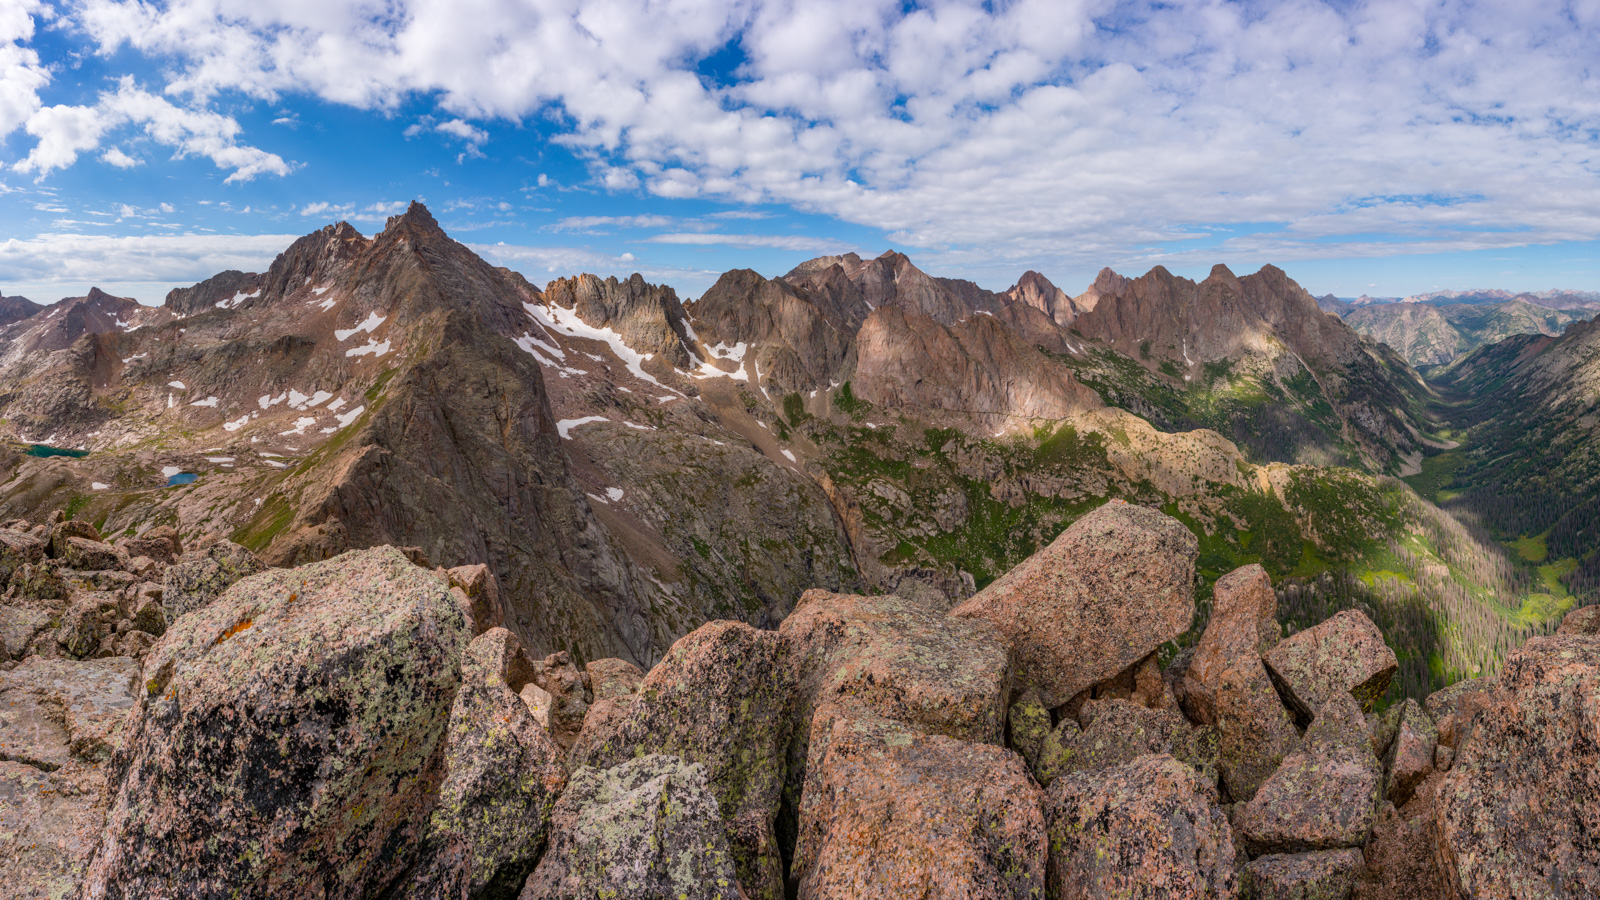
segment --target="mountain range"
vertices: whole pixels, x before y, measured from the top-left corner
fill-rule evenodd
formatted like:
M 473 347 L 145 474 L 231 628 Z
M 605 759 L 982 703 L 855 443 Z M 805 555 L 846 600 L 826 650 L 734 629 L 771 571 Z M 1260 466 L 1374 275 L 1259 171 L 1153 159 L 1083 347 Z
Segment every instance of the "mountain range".
M 1600 323 L 1512 335 L 1427 370 L 1354 327 L 1380 308 L 1495 317 L 1523 301 L 1366 305 L 1337 316 L 1275 266 L 1241 276 L 1217 265 L 1204 280 L 1104 270 L 1076 297 L 1031 270 L 1002 292 L 927 274 L 900 252 L 815 258 L 776 278 L 734 269 L 692 302 L 642 278 L 561 277 L 542 286 L 477 257 L 416 203 L 370 238 L 342 221 L 297 239 L 262 273 L 223 271 L 150 307 L 97 290 L 47 306 L 0 297 L 0 875 L 24 896 L 845 897 L 949 885 L 961 896 L 1136 896 L 1148 884 L 1175 885 L 1174 896 L 1543 897 L 1545 883 L 1600 889 L 1583 823 L 1598 803 L 1581 775 L 1596 763 L 1586 698 L 1600 679 L 1600 475 Z
M 1440 291 L 1400 298 L 1375 298 L 1363 296 L 1350 302 L 1328 295 L 1318 299 L 1320 308 L 1341 318 L 1358 331 L 1397 350 L 1412 366 L 1423 371 L 1448 364 L 1479 348 L 1518 334 L 1558 335 L 1572 323 L 1592 319 L 1600 312 L 1600 293 L 1563 290 L 1515 293 L 1502 290 L 1476 290 L 1472 291 Z

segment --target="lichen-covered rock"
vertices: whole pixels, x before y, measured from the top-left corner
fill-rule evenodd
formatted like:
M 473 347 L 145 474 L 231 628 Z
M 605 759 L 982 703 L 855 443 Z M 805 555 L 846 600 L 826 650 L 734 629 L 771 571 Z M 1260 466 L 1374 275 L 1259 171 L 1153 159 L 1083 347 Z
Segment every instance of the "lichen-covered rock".
M 1391 803 L 1385 803 L 1375 822 L 1371 836 L 1363 850 L 1364 868 L 1359 872 L 1353 895 L 1356 900 L 1459 900 L 1446 881 L 1440 868 L 1433 839 L 1434 793 L 1441 776 L 1435 774 L 1424 780 L 1403 809 L 1398 809 Z
M 7 659 L 20 660 L 37 635 L 49 628 L 51 621 L 50 615 L 42 610 L 11 606 L 0 606 L 0 661 Z
M 727 839 L 741 884 L 749 898 L 783 899 L 783 873 L 774 827 L 784 783 L 787 748 L 794 717 L 796 672 L 788 657 L 788 644 L 779 634 L 731 621 L 714 621 L 678 640 L 639 686 L 635 696 L 608 736 L 596 730 L 574 749 L 570 764 L 606 769 L 641 754 L 670 754 L 702 766 L 727 828 Z
M 1153 510 L 1114 501 L 1080 518 L 1054 541 L 950 612 L 953 617 L 988 621 L 1000 630 L 1013 650 L 1019 680 L 1038 689 L 1045 707 L 1059 707 L 1082 691 L 1133 666 L 1190 626 L 1194 611 L 1193 583 L 1198 541 L 1179 521 Z
M 1557 630 L 1557 634 L 1566 634 L 1586 636 L 1600 636 L 1600 606 L 1587 606 L 1575 609 L 1568 613 L 1563 619 Z
M 786 760 L 785 819 L 780 822 L 780 835 L 792 840 L 813 730 L 819 723 L 825 735 L 832 722 L 816 712 L 845 697 L 888 719 L 903 722 L 925 732 L 973 742 L 1000 744 L 1004 738 L 1005 717 L 1011 692 L 1010 656 L 1000 635 L 989 623 L 943 616 L 912 600 L 893 595 L 861 596 L 807 590 L 778 631 L 790 645 L 790 658 L 797 674 L 795 725 Z
M 167 623 L 158 588 L 155 593 L 140 592 L 133 598 L 133 613 L 131 617 L 131 627 L 154 637 L 160 637 L 165 633 Z
M 1600 896 L 1600 844 L 1594 840 L 1600 816 L 1600 642 L 1579 634 L 1531 638 L 1508 658 L 1499 676 L 1499 688 L 1489 698 L 1469 740 L 1457 745 L 1457 756 L 1439 786 L 1437 820 L 1443 869 L 1464 896 L 1538 898 Z
M 104 807 L 98 798 L 104 781 L 99 768 L 78 761 L 51 772 L 18 762 L 0 760 L 0 881 L 5 896 L 11 900 L 58 900 L 76 896 L 85 866 L 99 836 L 104 818 Z
M 45 541 L 24 532 L 7 529 L 0 529 L 0 590 L 10 583 L 13 574 L 24 565 L 37 564 L 42 561 L 45 555 Z
M 592 900 L 612 897 L 633 900 L 743 900 L 715 801 L 707 785 L 705 768 L 668 755 L 648 755 L 607 770 L 582 767 L 574 771 L 570 783 L 553 810 L 549 847 L 520 894 L 520 900 Z
M 582 728 L 591 697 L 583 672 L 573 662 L 568 651 L 559 651 L 535 663 L 534 681 L 551 696 L 551 706 L 548 716 L 548 728 L 552 736 L 564 750 L 570 750 Z
M 847 702 L 830 714 L 825 709 L 817 715 L 829 723 L 829 735 L 813 741 L 792 872 L 799 884 L 799 897 L 811 900 L 870 896 L 940 898 L 1033 898 L 1043 896 L 1047 864 L 1047 843 L 1041 793 L 1028 777 L 1021 758 L 999 747 L 927 734 Z
M 551 811 L 567 779 L 561 751 L 516 692 L 518 678 L 527 679 L 532 668 L 516 637 L 504 628 L 494 628 L 475 639 L 467 648 L 462 662 L 460 687 L 451 710 L 445 757 L 446 773 L 426 830 L 422 863 L 415 867 L 395 900 L 511 896 L 523 885 L 545 847 Z
M 1252 800 L 1236 808 L 1236 819 L 1254 853 L 1288 853 L 1358 847 L 1366 841 L 1376 814 L 1383 784 L 1383 771 L 1371 748 L 1370 734 L 1359 704 L 1350 693 L 1337 692 L 1320 708 L 1300 750 L 1286 758 L 1274 774 L 1259 788 Z
M 1439 743 L 1453 749 L 1459 748 L 1470 733 L 1474 722 L 1489 702 L 1498 684 L 1497 677 L 1483 677 L 1457 682 L 1433 693 L 1424 700 L 1424 710 L 1437 727 Z
M 1279 627 L 1275 619 L 1276 596 L 1267 573 L 1261 566 L 1253 564 L 1233 571 L 1219 578 L 1215 584 L 1212 614 L 1185 670 L 1179 697 L 1185 713 L 1196 722 L 1213 725 L 1217 723 L 1215 696 L 1218 684 L 1225 671 L 1237 665 L 1250 666 L 1279 642 Z
M 67 655 L 80 659 L 92 656 L 99 648 L 106 631 L 107 620 L 98 594 L 92 593 L 80 597 L 61 617 L 61 624 L 58 629 L 57 639 L 60 646 Z
M 65 539 L 64 546 L 58 557 L 68 568 L 83 571 L 93 571 L 122 569 L 128 565 L 128 557 L 116 548 L 105 543 L 81 537 L 70 537 Z
M 505 619 L 497 579 L 486 564 L 477 564 L 449 569 L 448 576 L 452 585 L 461 590 L 467 599 L 468 614 L 476 634 L 482 634 L 495 627 L 503 626 Z
M 1207 728 L 1197 731 L 1175 710 L 1155 710 L 1127 700 L 1097 700 L 1086 703 L 1080 715 L 1081 728 L 1059 728 L 1049 733 L 1033 770 L 1040 784 L 1047 787 L 1055 778 L 1071 773 L 1124 764 L 1142 756 L 1161 754 L 1171 755 L 1214 780 L 1217 745 L 1215 730 Z
M 73 538 L 84 539 L 98 544 L 103 538 L 93 524 L 83 520 L 73 520 L 69 519 L 54 524 L 50 532 L 48 552 L 52 558 L 63 559 L 70 554 L 69 543 Z
M 1050 712 L 1041 703 L 1036 691 L 1028 689 L 1009 708 L 1007 716 L 1007 744 L 1022 756 L 1032 771 L 1037 771 L 1040 755 L 1052 730 Z
M 1395 737 L 1391 741 L 1385 759 L 1385 768 L 1387 775 L 1387 799 L 1398 807 L 1406 804 L 1419 784 L 1433 771 L 1437 738 L 1436 728 L 1420 705 L 1408 697 L 1399 707 Z
M 1251 861 L 1242 873 L 1241 884 L 1244 895 L 1252 900 L 1349 900 L 1358 874 L 1363 866 L 1362 852 L 1356 848 L 1316 852 L 1263 856 Z
M 63 600 L 70 595 L 70 590 L 60 571 L 58 561 L 51 559 L 44 559 L 36 563 L 24 563 L 12 573 L 11 585 L 20 597 L 41 601 Z
M 213 602 L 175 621 L 144 665 L 141 697 L 107 775 L 112 796 L 105 832 L 85 878 L 85 898 L 216 896 L 304 898 L 377 894 L 411 865 L 442 774 L 444 744 L 469 628 L 444 579 L 411 565 L 398 551 L 387 547 L 349 553 L 292 570 L 274 570 L 242 580 Z
M 1048 897 L 1066 900 L 1110 900 L 1114 898 L 1232 898 L 1236 896 L 1235 854 L 1229 822 L 1218 806 L 1215 787 L 1201 778 L 1189 767 L 1167 755 L 1149 755 L 1117 766 L 1075 773 L 1056 779 L 1047 791 L 1045 802 L 1050 842 Z
M 594 701 L 629 698 L 636 694 L 646 674 L 632 663 L 621 659 L 611 658 L 591 661 L 585 667 Z
M 182 552 L 182 542 L 176 530 L 169 526 L 158 526 L 136 537 L 120 539 L 117 543 L 130 557 L 148 557 L 164 565 L 173 563 Z
M 65 764 L 70 757 L 94 763 L 108 758 L 120 740 L 124 722 L 135 703 L 140 667 L 133 659 L 115 657 L 91 660 L 49 659 L 32 656 L 10 672 L 0 673 L 0 758 L 16 759 L 52 769 Z
M 1242 802 L 1252 799 L 1259 788 L 1300 745 L 1301 739 L 1290 712 L 1285 708 L 1262 662 L 1257 658 L 1242 660 L 1222 672 L 1212 684 L 1211 702 L 1219 735 L 1218 772 L 1232 800 Z
M 1360 611 L 1345 610 L 1316 626 L 1286 638 L 1264 655 L 1269 672 L 1289 703 L 1304 720 L 1308 720 L 1336 693 L 1347 692 L 1356 697 L 1364 710 L 1369 710 L 1385 692 L 1398 666 L 1397 658 L 1375 625 Z
M 265 564 L 246 548 L 228 541 L 219 541 L 204 549 L 187 552 L 175 563 L 167 568 L 164 578 L 162 600 L 168 623 L 175 622 L 178 618 L 211 602 L 239 580 L 266 570 Z

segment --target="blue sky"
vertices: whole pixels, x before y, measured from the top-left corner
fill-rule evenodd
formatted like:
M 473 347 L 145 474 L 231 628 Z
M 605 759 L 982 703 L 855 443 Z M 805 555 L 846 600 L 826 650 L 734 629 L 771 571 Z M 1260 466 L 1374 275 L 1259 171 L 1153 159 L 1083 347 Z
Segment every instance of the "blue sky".
M 582 271 L 645 275 L 695 297 L 723 270 L 745 266 L 773 276 L 816 254 L 902 249 L 927 270 L 1002 289 L 1031 267 L 1076 294 L 1103 265 L 1134 275 L 1159 264 L 1197 278 L 1221 261 L 1240 273 L 1277 263 L 1315 293 L 1401 295 L 1443 288 L 1600 288 L 1600 0 L 1500 3 L 1037 0 L 924 3 L 871 0 L 167 0 L 0 0 L 0 292 L 49 301 L 97 286 L 149 302 L 224 268 L 261 269 L 295 237 L 343 217 L 369 235 L 412 198 L 423 199 L 453 236 L 537 282 Z

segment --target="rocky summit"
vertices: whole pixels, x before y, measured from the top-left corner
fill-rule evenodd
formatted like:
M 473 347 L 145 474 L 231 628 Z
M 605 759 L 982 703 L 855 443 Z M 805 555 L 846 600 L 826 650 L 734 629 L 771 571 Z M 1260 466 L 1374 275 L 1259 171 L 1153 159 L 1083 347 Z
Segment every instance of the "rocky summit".
M 5 650 L 0 680 L 0 866 L 10 897 L 743 898 L 902 896 L 952 898 L 1582 897 L 1600 890 L 1600 856 L 1582 824 L 1594 814 L 1600 643 L 1582 610 L 1560 634 L 1528 641 L 1498 677 L 1368 713 L 1396 670 L 1372 621 L 1351 610 L 1284 639 L 1261 568 L 1245 567 L 1217 581 L 1213 614 L 1192 656 L 1163 650 L 1194 609 L 1194 539 L 1170 516 L 1129 503 L 1105 506 L 961 606 L 945 612 L 902 597 L 808 591 L 774 630 L 719 619 L 688 632 L 647 673 L 621 659 L 534 658 L 505 622 L 503 587 L 485 569 L 447 570 L 393 546 L 356 550 L 293 568 L 273 567 L 225 541 L 188 549 L 150 537 L 105 541 L 69 520 L 6 522 Z M 1050 634 L 1075 634 L 1075 653 L 1040 640 Z
M 1574 898 L 1600 895 L 1599 619 L 1591 397 L 1597 326 L 1508 339 L 1455 360 L 1431 381 L 1271 266 L 1247 275 L 1102 274 L 1075 296 L 1033 271 L 1002 292 L 926 273 L 904 254 L 821 256 L 776 277 L 735 268 L 694 299 L 644 279 L 575 274 L 540 285 L 479 258 L 416 203 L 371 237 L 341 221 L 297 239 L 262 272 L 223 271 L 150 307 L 97 290 L 50 305 L 0 297 L 0 894 L 25 898 L 662 898 Z

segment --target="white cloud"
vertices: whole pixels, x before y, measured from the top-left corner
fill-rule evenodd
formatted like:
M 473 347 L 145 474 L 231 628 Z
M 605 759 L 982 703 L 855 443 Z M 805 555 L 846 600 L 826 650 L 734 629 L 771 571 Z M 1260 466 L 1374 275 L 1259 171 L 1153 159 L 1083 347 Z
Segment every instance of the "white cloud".
M 28 155 L 12 167 L 20 172 L 36 172 L 41 176 L 73 164 L 81 153 L 96 149 L 105 134 L 125 126 L 135 126 L 157 142 L 174 148 L 177 156 L 203 155 L 211 159 L 218 168 L 233 170 L 225 181 L 247 181 L 261 174 L 287 175 L 290 167 L 280 156 L 236 143 L 241 127 L 235 119 L 205 110 L 181 108 L 136 86 L 131 76 L 123 76 L 114 92 L 103 92 L 94 106 L 59 105 L 36 110 L 28 119 L 24 129 L 39 140 Z M 107 161 L 118 166 L 117 158 L 128 159 L 119 149 L 106 154 Z
M 120 148 L 113 146 L 105 151 L 101 156 L 102 161 L 119 168 L 132 168 L 142 164 L 142 160 L 137 159 L 126 154 Z
M 460 119 L 454 119 L 439 124 L 436 128 L 438 132 L 453 136 L 474 145 L 478 145 L 487 141 L 489 137 L 487 132 Z
M 419 97 L 437 100 L 441 121 L 425 126 L 461 139 L 475 153 L 492 121 L 538 122 L 588 161 L 594 183 L 608 190 L 787 205 L 886 230 L 895 241 L 973 262 L 1156 257 L 1204 224 L 1230 224 L 1271 237 L 1289 252 L 1322 253 L 1325 246 L 1468 246 L 1600 238 L 1599 84 L 1591 61 L 1600 37 L 1600 2 L 1461 3 L 1451 0 L 1245 0 L 1231 3 L 1094 0 L 949 1 L 908 8 L 898 0 L 398 0 L 385 3 L 83 0 L 73 17 L 107 56 L 129 45 L 175 74 L 166 90 L 202 102 L 229 90 L 269 101 L 300 92 L 358 108 L 392 110 Z M 98 125 L 55 113 L 28 164 L 39 169 L 76 156 Z M 739 70 L 702 78 L 699 62 L 733 44 L 746 54 Z
M 32 39 L 35 29 L 33 15 L 41 10 L 39 0 L 9 0 L 0 6 L 0 140 L 23 124 L 42 106 L 38 92 L 50 82 L 49 74 L 41 64 L 37 52 L 25 45 Z
M 299 211 L 302 216 L 333 220 L 340 219 L 351 221 L 385 221 L 388 217 L 404 213 L 409 205 L 409 201 L 383 201 L 371 203 L 364 206 L 352 203 L 340 204 L 319 201 L 303 205 Z
M 702 246 L 727 246 L 739 248 L 764 248 L 813 253 L 820 255 L 836 255 L 859 249 L 853 245 L 830 239 L 795 235 L 767 235 L 700 233 L 666 233 L 652 236 L 648 239 L 650 243 Z
M 589 216 L 567 217 L 547 227 L 550 231 L 591 231 L 604 228 L 618 228 L 629 229 L 670 227 L 675 221 L 672 217 L 659 215 L 637 215 L 633 216 Z
M 116 293 L 151 303 L 159 302 L 172 287 L 190 285 L 227 269 L 262 271 L 300 235 L 237 235 L 173 234 L 134 236 L 114 236 L 73 233 L 48 233 L 25 239 L 0 240 L 0 273 L 4 273 L 7 292 L 41 297 L 82 296 L 92 284 L 111 290 L 108 278 L 118 279 Z

